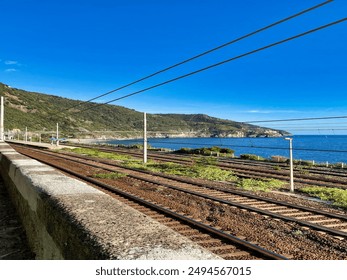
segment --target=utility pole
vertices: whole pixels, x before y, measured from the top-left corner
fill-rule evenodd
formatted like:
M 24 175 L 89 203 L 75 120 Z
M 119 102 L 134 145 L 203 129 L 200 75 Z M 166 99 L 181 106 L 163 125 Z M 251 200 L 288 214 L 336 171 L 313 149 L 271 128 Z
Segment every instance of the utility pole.
M 27 137 L 28 139 L 27 135 L 28 137 L 27 128 L 26 126 L 25 131 L 25 142 L 27 142 Z
M 147 123 L 146 112 L 144 112 L 144 135 L 143 140 L 144 138 L 143 147 L 143 161 L 145 165 L 147 162 Z
M 289 141 L 289 145 L 290 161 L 290 192 L 294 192 L 294 185 L 293 168 L 293 161 L 292 144 L 292 140 L 294 139 L 290 138 L 286 138 L 284 139 Z
M 59 125 L 57 122 L 56 131 L 56 145 L 59 146 Z
M 0 110 L 1 108 L 0 119 L 1 119 L 0 122 L 0 140 L 2 141 L 6 140 L 4 138 L 4 98 L 5 97 L 1 96 L 1 106 Z

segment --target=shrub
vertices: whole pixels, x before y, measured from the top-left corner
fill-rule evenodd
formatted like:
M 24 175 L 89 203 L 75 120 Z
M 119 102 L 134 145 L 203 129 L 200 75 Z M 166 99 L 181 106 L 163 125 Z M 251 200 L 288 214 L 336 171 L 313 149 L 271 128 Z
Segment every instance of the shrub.
M 129 167 L 133 167 L 151 171 L 181 176 L 185 176 L 194 178 L 198 178 L 210 180 L 225 181 L 236 181 L 236 178 L 231 171 L 223 170 L 217 167 L 209 165 L 200 164 L 196 164 L 189 166 L 169 162 L 165 163 L 159 163 L 151 162 L 144 165 L 140 163 L 129 162 L 123 164 Z
M 301 161 L 301 164 L 304 166 L 312 167 L 314 164 L 314 162 L 312 161 Z
M 253 160 L 265 160 L 265 159 L 257 155 L 251 154 L 244 154 L 240 155 L 241 160 L 242 159 Z
M 256 191 L 260 191 L 267 192 L 272 190 L 281 188 L 285 183 L 279 180 L 275 179 L 267 179 L 263 180 L 253 179 L 240 179 L 237 184 L 237 186 L 245 190 Z
M 178 150 L 174 151 L 174 153 L 187 154 L 191 154 L 192 153 L 192 149 L 188 148 L 183 148 L 185 147 L 182 148 Z
M 271 156 L 271 160 L 275 162 L 287 162 L 288 159 L 282 156 Z
M 300 191 L 311 195 L 319 198 L 326 201 L 332 201 L 333 205 L 345 208 L 347 208 L 347 190 L 344 190 L 336 188 L 315 187 L 305 187 L 300 189 Z
M 217 154 L 218 153 L 223 154 L 227 154 L 234 155 L 234 150 L 227 148 L 221 148 L 217 146 L 212 146 L 214 147 L 206 147 L 193 149 L 189 148 L 182 148 L 176 151 L 175 152 L 175 153 L 188 154 L 197 154 L 209 156 L 213 154 Z
M 221 148 L 220 151 L 220 153 L 230 154 L 234 154 L 235 151 L 231 149 L 227 148 Z

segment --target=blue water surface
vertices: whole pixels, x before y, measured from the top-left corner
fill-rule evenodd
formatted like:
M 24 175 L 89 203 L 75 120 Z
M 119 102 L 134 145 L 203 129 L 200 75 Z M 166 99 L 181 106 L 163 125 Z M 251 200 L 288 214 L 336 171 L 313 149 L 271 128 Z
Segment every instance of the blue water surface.
M 152 147 L 159 148 L 168 148 L 174 150 L 184 147 L 191 148 L 207 147 L 216 146 L 229 148 L 234 150 L 237 157 L 243 154 L 255 154 L 265 158 L 269 158 L 275 155 L 289 157 L 289 142 L 283 138 L 151 138 L 147 141 Z M 297 135 L 293 137 L 293 158 L 300 160 L 313 160 L 318 163 L 330 163 L 347 162 L 347 135 L 340 135 L 326 136 L 322 135 Z M 129 145 L 138 143 L 142 144 L 144 139 L 135 139 L 133 140 L 110 140 L 104 142 L 111 144 L 122 144 Z

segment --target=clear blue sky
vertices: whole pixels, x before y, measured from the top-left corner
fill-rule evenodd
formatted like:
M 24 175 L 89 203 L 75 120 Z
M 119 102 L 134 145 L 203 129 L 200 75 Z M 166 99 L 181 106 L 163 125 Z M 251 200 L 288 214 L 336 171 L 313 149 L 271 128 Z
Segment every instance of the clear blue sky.
M 123 85 L 281 19 L 324 1 L 310 0 L 305 1 L 297 0 L 242 0 L 84 0 L 70 1 L 0 0 L 1 17 L 0 38 L 0 81 L 13 87 L 82 100 L 86 100 Z M 217 117 L 241 121 L 347 115 L 347 22 L 343 23 L 187 78 L 115 103 L 135 110 L 153 113 L 203 113 Z M 336 0 L 331 3 L 307 14 L 159 76 L 98 100 L 104 102 L 203 67 L 345 17 L 347 13 L 347 0 Z M 341 120 L 338 126 L 336 121 L 322 121 L 311 127 L 318 128 L 346 127 L 347 120 Z M 279 126 L 297 133 L 301 132 L 298 127 L 308 127 L 308 123 L 296 122 Z M 347 132 L 336 130 L 336 135 Z

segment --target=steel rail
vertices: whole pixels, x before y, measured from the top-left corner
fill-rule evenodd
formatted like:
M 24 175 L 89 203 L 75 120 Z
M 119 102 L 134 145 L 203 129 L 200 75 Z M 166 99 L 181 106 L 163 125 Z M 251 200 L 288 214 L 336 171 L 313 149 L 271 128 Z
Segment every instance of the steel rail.
M 218 161 L 224 164 L 239 164 L 247 166 L 257 166 L 265 168 L 271 168 L 278 167 L 283 168 L 287 170 L 289 169 L 289 167 L 286 163 L 274 162 L 265 162 L 259 161 L 261 162 L 241 159 L 227 159 L 223 158 Z M 323 170 L 325 169 L 323 168 L 328 169 L 328 167 L 323 167 L 311 168 L 307 166 L 301 165 L 294 166 L 294 171 L 298 172 L 303 171 L 307 171 L 311 173 L 325 175 L 340 177 L 347 177 L 347 172 L 343 170 Z M 299 169 L 298 166 L 305 167 L 303 169 Z
M 289 217 L 266 210 L 264 210 L 251 206 L 245 205 L 241 203 L 233 202 L 228 200 L 222 199 L 201 193 L 184 189 L 179 187 L 173 186 L 169 184 L 164 183 L 160 183 L 155 180 L 153 180 L 134 175 L 127 174 L 127 176 L 135 179 L 162 186 L 180 191 L 215 201 L 240 208 L 245 209 L 249 211 L 276 218 L 289 222 L 294 222 L 303 226 L 306 226 L 316 230 L 323 231 L 333 235 L 340 236 L 346 238 L 347 236 L 347 232 L 340 231 L 334 229 L 298 219 Z M 312 213 L 319 214 L 331 217 L 340 219 L 347 220 L 347 216 L 332 213 L 320 210 L 313 209 L 308 207 L 292 205 L 288 203 L 284 202 L 279 202 L 266 198 L 260 198 L 256 196 L 248 194 L 246 195 L 242 193 L 238 192 L 237 194 L 251 198 L 264 201 L 278 205 L 284 206 L 303 211 L 308 211 Z M 112 172 L 116 171 L 110 168 L 93 165 L 94 164 L 79 161 L 74 159 L 64 157 L 54 154 L 53 156 L 74 162 L 81 164 L 87 165 L 93 167 L 100 168 Z M 142 170 L 120 166 L 116 164 L 114 165 L 119 168 L 143 172 L 148 174 L 153 175 Z M 174 180 L 179 181 L 193 185 L 195 185 L 195 183 L 188 182 L 174 178 L 168 178 Z M 220 191 L 227 192 L 227 193 L 236 194 L 236 192 L 218 189 Z M 201 184 L 201 186 L 211 189 L 217 189 L 215 188 Z M 93 161 L 105 164 L 105 163 L 92 159 L 87 159 Z M 85 157 L 81 157 L 82 159 L 86 159 Z
M 81 159 L 85 159 L 108 165 L 139 172 L 142 173 L 160 177 L 184 183 L 198 186 L 206 188 L 213 190 L 216 190 L 232 194 L 240 195 L 246 197 L 254 199 L 261 200 L 271 203 L 288 207 L 295 208 L 300 210 L 309 211 L 318 214 L 320 214 L 334 218 L 342 219 L 347 220 L 347 216 L 333 213 L 321 210 L 311 208 L 303 206 L 299 206 L 269 198 L 261 197 L 252 194 L 248 194 L 241 191 L 235 190 L 230 190 L 218 187 L 208 185 L 203 183 L 197 182 L 191 182 L 185 179 L 172 176 L 171 175 L 154 172 L 131 167 L 125 167 L 116 163 L 110 163 L 104 160 L 101 160 L 97 158 L 93 158 L 85 156 L 77 155 L 72 156 Z M 100 167 L 109 171 L 113 172 L 116 170 L 111 169 L 107 169 L 106 167 Z M 137 179 L 144 179 L 141 177 L 136 177 L 135 175 L 131 175 L 127 174 L 129 176 L 133 176 Z M 74 161 L 72 158 L 68 160 Z M 76 161 L 77 162 L 81 163 L 80 161 Z M 70 156 L 72 155 L 66 154 Z M 91 164 L 91 166 L 95 166 Z
M 126 192 L 119 189 L 115 187 L 104 183 L 97 180 L 80 174 L 71 170 L 72 169 L 65 168 L 49 161 L 40 159 L 40 161 L 54 167 L 78 178 L 106 189 L 109 191 L 114 192 L 125 197 L 151 208 L 170 216 L 180 220 L 192 226 L 196 227 L 216 236 L 234 243 L 241 247 L 245 248 L 267 258 L 277 260 L 288 260 L 286 257 L 239 238 L 235 236 L 218 229 L 211 227 L 211 226 L 175 212 L 169 209 L 155 204 L 135 195 Z M 33 158 L 36 158 L 27 154 L 26 156 Z M 78 163 L 87 164 L 80 162 Z
M 328 184 L 342 184 L 343 182 L 333 179 L 325 178 L 327 179 L 321 179 L 323 178 L 316 179 L 309 176 L 300 174 L 296 174 L 295 182 L 299 183 L 308 184 L 312 184 L 312 182 L 308 182 L 304 180 L 319 181 L 319 182 L 314 183 L 318 186 L 336 187 L 333 185 L 329 186 Z M 166 155 L 148 154 L 149 159 L 150 158 L 166 160 L 170 160 L 171 162 L 180 163 L 182 164 L 184 162 L 191 163 L 191 160 L 182 158 L 179 159 L 175 156 L 171 157 Z M 231 166 L 227 163 L 220 162 L 216 165 L 226 170 L 240 169 L 246 172 L 259 172 L 256 170 L 248 170 L 251 168 L 243 167 L 235 167 Z M 139 157 L 143 156 L 139 153 L 128 151 L 120 151 L 115 149 L 111 149 L 100 147 L 96 148 L 102 151 L 113 152 L 133 155 Z M 273 176 L 277 176 L 277 180 L 278 179 L 284 180 L 283 179 L 286 175 L 281 173 L 274 170 L 267 170 L 266 172 Z M 330 174 L 328 171 L 325 175 L 331 175 L 335 176 L 346 177 L 347 174 Z M 325 172 L 320 173 L 319 171 L 312 171 L 315 173 L 324 175 Z M 254 164 L 253 166 L 265 167 L 259 164 Z M 347 186 L 340 185 L 339 188 L 347 188 Z M 86 145 L 79 145 L 82 147 L 89 147 Z M 267 177 L 264 175 L 259 175 L 262 177 Z M 327 182 L 327 184 L 322 183 L 323 182 Z M 229 163 L 232 164 L 234 163 Z M 243 164 L 246 165 L 248 164 Z

